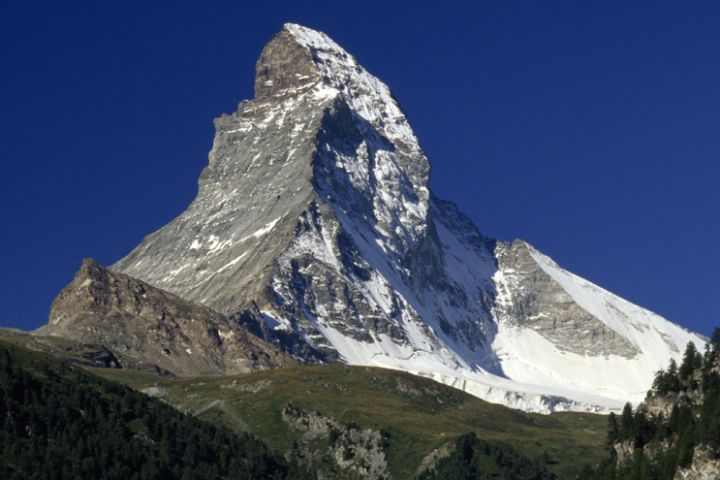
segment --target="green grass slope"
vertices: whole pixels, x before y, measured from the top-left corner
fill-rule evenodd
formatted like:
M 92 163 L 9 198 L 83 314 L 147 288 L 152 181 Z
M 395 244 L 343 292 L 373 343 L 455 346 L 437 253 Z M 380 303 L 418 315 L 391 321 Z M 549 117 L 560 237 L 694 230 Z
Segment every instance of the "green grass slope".
M 482 401 L 465 393 L 427 379 L 400 372 L 376 368 L 330 365 L 282 369 L 228 377 L 162 378 L 145 373 L 113 369 L 96 369 L 97 373 L 159 397 L 179 409 L 239 431 L 249 431 L 278 451 L 290 452 L 301 434 L 283 419 L 282 411 L 287 405 L 335 419 L 342 424 L 378 430 L 387 436 L 386 455 L 390 473 L 396 479 L 413 478 L 439 458 L 452 452 L 459 436 L 473 432 L 482 440 L 497 445 L 509 446 L 531 459 L 537 460 L 561 478 L 573 479 L 585 463 L 597 463 L 603 456 L 607 417 L 593 414 L 563 413 L 548 415 L 530 414 Z
M 229 430 L 181 413 L 165 404 L 125 386 L 102 379 L 64 361 L 0 341 L 0 476 L 3 480 L 24 479 L 183 479 L 274 479 L 307 478 L 302 471 L 295 471 L 257 439 L 247 434 L 237 434 Z

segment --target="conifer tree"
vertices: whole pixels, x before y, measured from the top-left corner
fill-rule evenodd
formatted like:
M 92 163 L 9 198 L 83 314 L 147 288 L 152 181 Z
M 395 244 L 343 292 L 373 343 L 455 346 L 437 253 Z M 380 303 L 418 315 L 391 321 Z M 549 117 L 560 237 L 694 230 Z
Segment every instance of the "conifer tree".
M 607 445 L 611 448 L 616 443 L 620 440 L 620 431 L 617 419 L 617 417 L 614 412 L 611 412 L 608 418 Z
M 711 338 L 709 343 L 713 351 L 717 352 L 720 351 L 720 327 L 716 327 L 713 331 Z
M 621 417 L 620 432 L 620 439 L 624 440 L 632 438 L 634 421 L 633 420 L 633 413 L 632 406 L 629 402 L 624 405 Z
M 681 380 L 686 381 L 691 380 L 695 370 L 701 367 L 702 362 L 702 358 L 698 352 L 693 342 L 688 342 L 683 358 L 679 373 Z

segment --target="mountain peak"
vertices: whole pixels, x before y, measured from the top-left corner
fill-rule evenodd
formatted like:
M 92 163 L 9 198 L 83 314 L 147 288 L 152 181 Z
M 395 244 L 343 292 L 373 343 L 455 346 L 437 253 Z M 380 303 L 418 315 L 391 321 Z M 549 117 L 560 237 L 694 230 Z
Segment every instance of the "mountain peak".
M 615 408 L 644 393 L 655 371 L 690 341 L 703 342 L 699 338 L 561 269 L 521 240 L 511 245 L 486 239 L 452 204 L 433 198 L 428 187 L 429 163 L 406 117 L 387 86 L 359 64 L 355 58 L 323 33 L 295 24 L 288 24 L 265 46 L 256 67 L 256 98 L 240 103 L 237 112 L 219 117 L 208 165 L 202 173 L 197 197 L 179 217 L 147 238 L 112 268 L 245 323 L 261 336 L 307 362 L 341 360 L 351 364 L 374 365 L 420 372 L 490 400 L 535 410 Z M 623 379 L 611 372 L 626 370 Z
M 329 87 L 340 88 L 347 85 L 349 66 L 358 73 L 361 68 L 352 56 L 324 33 L 293 23 L 286 23 L 265 47 L 256 65 L 255 93 L 257 98 L 282 93 L 304 91 L 303 87 L 321 83 Z
M 377 130 L 380 135 L 405 149 L 423 163 L 427 161 L 416 137 L 405 115 L 387 85 L 369 72 L 348 52 L 324 33 L 294 23 L 287 23 L 264 48 L 256 67 L 255 92 L 257 98 L 288 92 L 306 92 L 304 87 L 315 85 L 318 89 L 338 91 L 356 114 Z
M 255 98 L 261 98 L 290 91 L 297 91 L 304 87 L 316 84 L 321 80 L 319 70 L 313 60 L 311 50 L 286 26 L 283 30 L 276 34 L 273 38 L 264 48 L 256 64 L 255 93 Z
M 88 257 L 83 259 L 80 267 L 79 272 L 89 272 L 96 271 L 102 269 L 102 267 L 98 261 L 92 258 Z
M 300 43 L 306 47 L 311 49 L 329 51 L 335 52 L 339 56 L 348 56 L 349 54 L 326 34 L 320 31 L 294 23 L 285 23 L 282 30 L 289 33 Z

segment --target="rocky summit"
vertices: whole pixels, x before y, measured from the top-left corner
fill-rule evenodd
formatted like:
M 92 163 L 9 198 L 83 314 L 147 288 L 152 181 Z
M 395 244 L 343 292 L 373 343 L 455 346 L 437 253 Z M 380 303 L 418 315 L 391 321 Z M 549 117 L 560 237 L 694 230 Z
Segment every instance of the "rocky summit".
M 456 206 L 433 195 L 428 186 L 430 165 L 409 123 L 387 86 L 363 68 L 353 57 L 325 34 L 289 23 L 265 47 L 256 65 L 255 99 L 241 102 L 234 113 L 215 119 L 216 132 L 208 164 L 200 176 L 197 198 L 176 219 L 152 234 L 110 269 L 125 283 L 132 277 L 201 305 L 254 332 L 299 361 L 307 363 L 342 362 L 399 369 L 432 378 L 488 400 L 531 411 L 576 410 L 606 411 L 643 397 L 656 371 L 678 356 L 688 341 L 704 344 L 703 339 L 568 272 L 523 241 L 507 243 L 485 237 Z M 194 342 L 182 372 L 205 369 L 203 362 L 213 362 L 218 338 Z M 182 354 L 183 342 L 159 336 L 157 350 L 168 340 L 173 354 Z M 62 297 L 47 328 L 59 331 Z M 60 333 L 78 335 L 78 329 L 70 324 Z M 240 352 L 237 361 L 245 366 L 248 354 Z M 114 331 L 120 343 L 128 331 Z M 222 362 L 234 360 L 229 351 Z

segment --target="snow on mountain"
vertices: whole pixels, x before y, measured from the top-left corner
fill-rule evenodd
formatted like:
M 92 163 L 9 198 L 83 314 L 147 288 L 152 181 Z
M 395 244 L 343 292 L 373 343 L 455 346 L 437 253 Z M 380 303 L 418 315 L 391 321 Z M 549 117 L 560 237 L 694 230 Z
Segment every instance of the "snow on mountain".
M 678 358 L 689 340 L 701 345 L 703 339 L 566 271 L 522 241 L 503 243 L 484 237 L 454 205 L 434 197 L 428 187 L 429 164 L 410 125 L 387 86 L 360 66 L 354 58 L 324 34 L 290 23 L 264 49 L 256 67 L 255 100 L 241 102 L 236 112 L 216 119 L 216 137 L 194 201 L 178 218 L 148 237 L 113 268 L 228 315 L 297 358 L 308 363 L 337 361 L 405 370 L 461 388 L 484 399 L 532 411 L 617 409 L 627 400 L 640 400 L 654 373 L 672 358 Z

